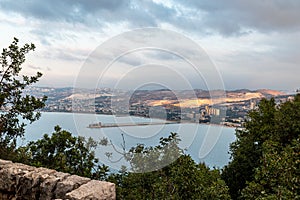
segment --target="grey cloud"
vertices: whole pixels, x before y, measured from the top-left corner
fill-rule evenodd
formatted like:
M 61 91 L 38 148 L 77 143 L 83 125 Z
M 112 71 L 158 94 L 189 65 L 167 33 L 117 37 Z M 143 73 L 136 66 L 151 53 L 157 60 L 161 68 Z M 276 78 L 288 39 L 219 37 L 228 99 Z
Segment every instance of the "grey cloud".
M 255 29 L 263 32 L 276 31 L 289 31 L 295 29 L 299 30 L 300 26 L 300 1 L 296 0 L 287 0 L 268 1 L 254 0 L 250 1 L 246 0 L 235 0 L 219 1 L 215 0 L 211 1 L 200 1 L 196 0 L 182 1 L 175 0 L 175 2 L 181 4 L 185 7 L 196 10 L 200 10 L 205 13 L 203 19 L 203 24 L 206 28 L 211 29 L 225 35 L 230 35 L 243 34 L 248 33 L 243 29 Z
M 80 62 L 85 60 L 89 52 L 90 51 L 84 51 L 79 49 L 77 50 L 73 50 L 69 49 L 69 50 L 61 48 L 52 48 L 52 50 L 50 51 L 45 51 L 41 53 L 41 57 L 48 59 L 56 59 L 68 61 L 78 61 Z
M 137 66 L 142 65 L 148 63 L 163 63 L 163 60 L 171 61 L 177 61 L 181 59 L 181 58 L 171 52 L 163 51 L 165 50 L 155 49 L 141 49 L 143 50 L 134 51 L 121 57 L 118 61 L 126 64 L 130 66 Z
M 117 61 L 115 62 L 121 62 L 126 64 L 130 66 L 137 66 L 142 64 L 142 62 L 141 58 L 131 55 L 125 55 L 125 56 L 121 58 Z
M 169 22 L 173 20 L 176 15 L 176 10 L 167 7 L 161 4 L 159 4 L 146 0 L 87 0 L 83 1 L 79 0 L 46 0 L 42 1 L 38 0 L 18 0 L 12 1 L 8 0 L 0 1 L 0 9 L 3 12 L 11 12 L 20 14 L 26 18 L 31 19 L 40 20 L 44 23 L 40 23 L 40 25 L 46 25 L 50 22 L 54 22 L 72 24 L 81 24 L 88 27 L 97 29 L 106 27 L 107 24 L 125 22 L 130 28 L 149 27 L 157 27 L 163 21 Z M 60 28 L 66 28 L 65 26 Z
M 35 66 L 30 64 L 30 65 L 27 66 L 30 68 L 36 70 L 42 70 L 42 68 L 40 67 Z
M 149 58 L 147 59 L 154 59 L 152 58 L 159 60 L 157 61 L 166 60 L 180 60 L 181 58 L 174 54 L 175 53 L 160 50 L 158 49 L 154 49 L 154 50 L 146 52 L 145 51 L 145 56 Z
M 56 58 L 69 61 L 82 61 L 85 59 L 81 57 L 80 56 L 69 53 L 63 51 L 59 51 L 57 55 L 55 55 Z
M 40 67 L 33 65 L 29 64 L 28 67 L 29 68 L 36 70 L 43 71 L 41 70 L 51 71 L 51 68 L 47 67 L 44 68 L 44 69 L 41 67 Z
M 117 10 L 123 6 L 127 1 L 112 0 L 108 1 L 100 0 L 87 0 L 83 1 L 79 0 L 43 0 L 45 1 L 33 0 L 29 1 L 23 0 L 17 0 L 13 1 L 5 0 L 0 3 L 0 7 L 4 10 L 7 10 L 20 13 L 27 17 L 33 17 L 38 19 L 63 20 L 70 22 L 82 22 L 86 16 L 90 14 L 94 14 L 99 11 L 104 10 Z
M 207 1 L 191 0 L 185 1 L 177 0 L 173 0 L 173 5 L 168 7 L 163 4 L 154 2 L 150 0 L 87 0 L 83 1 L 79 0 L 16 0 L 12 1 L 8 0 L 2 0 L 0 3 L 0 9 L 5 12 L 9 11 L 19 13 L 26 17 L 42 20 L 56 21 L 76 24 L 78 23 L 93 27 L 102 27 L 109 23 L 127 22 L 130 28 L 135 28 L 149 26 L 159 26 L 163 22 L 185 30 L 203 34 L 214 34 L 216 32 L 225 36 L 232 36 L 248 34 L 247 30 L 258 30 L 264 32 L 274 31 L 299 30 L 300 26 L 300 1 L 296 0 L 284 0 L 268 1 L 254 0 L 250 1 L 246 0 L 235 0 L 219 1 L 215 0 Z
M 41 43 L 42 44 L 46 46 L 51 46 L 51 38 L 55 38 L 55 37 L 51 32 L 40 29 L 33 29 L 35 30 L 31 30 L 30 33 L 36 35 L 40 41 Z
M 77 39 L 77 35 L 76 37 L 75 33 L 71 33 L 61 32 L 61 30 L 58 30 L 54 28 L 49 28 L 48 26 L 44 25 L 38 29 L 36 28 L 30 31 L 30 33 L 36 36 L 40 41 L 43 45 L 48 46 L 52 46 L 52 43 L 57 40 L 66 40 L 73 41 Z
M 33 18 L 41 20 L 60 21 L 71 23 L 82 23 L 82 24 L 95 26 L 96 24 L 102 26 L 107 22 L 117 22 L 130 20 L 135 24 L 137 23 L 143 25 L 156 25 L 155 20 L 141 8 L 135 9 L 134 5 L 131 1 L 123 0 L 112 0 L 108 1 L 104 0 L 87 0 L 83 1 L 79 0 L 46 0 L 42 1 L 36 0 L 27 1 L 22 0 L 8 1 L 10 0 L 5 0 L 0 2 L 0 7 L 3 11 L 7 11 L 19 13 L 28 18 Z

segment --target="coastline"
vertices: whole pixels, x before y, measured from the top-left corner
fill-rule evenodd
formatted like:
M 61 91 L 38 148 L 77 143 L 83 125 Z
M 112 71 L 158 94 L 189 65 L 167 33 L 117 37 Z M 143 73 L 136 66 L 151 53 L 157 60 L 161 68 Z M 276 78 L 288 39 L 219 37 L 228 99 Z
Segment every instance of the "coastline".
M 86 114 L 103 115 L 119 117 L 136 117 L 148 119 L 153 119 L 162 120 L 166 122 L 167 122 L 166 125 L 173 124 L 195 124 L 211 126 L 223 127 L 230 128 L 234 128 L 236 129 L 241 128 L 243 127 L 234 126 L 230 126 L 222 124 L 208 123 L 199 123 L 187 120 L 182 120 L 178 121 L 174 120 L 167 120 L 159 118 L 152 118 L 143 116 L 135 115 L 117 114 L 119 115 L 107 114 L 101 114 L 94 112 L 96 113 L 91 112 L 87 112 L 81 111 L 83 112 L 75 111 L 76 112 L 68 111 L 40 111 L 38 112 L 45 113 L 61 113 L 78 114 Z

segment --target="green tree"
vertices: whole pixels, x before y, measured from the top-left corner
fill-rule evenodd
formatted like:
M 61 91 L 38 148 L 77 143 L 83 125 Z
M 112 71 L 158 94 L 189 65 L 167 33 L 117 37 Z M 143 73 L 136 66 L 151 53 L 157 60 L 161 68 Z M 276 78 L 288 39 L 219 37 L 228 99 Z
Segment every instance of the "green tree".
M 32 44 L 25 44 L 23 47 L 19 48 L 18 43 L 18 39 L 14 38 L 13 42 L 8 48 L 4 48 L 1 54 L 0 61 L 1 66 L 0 69 L 0 136 L 0 157 L 4 159 L 12 159 L 12 154 L 16 145 L 16 138 L 24 135 L 24 131 L 25 123 L 21 123 L 19 119 L 20 117 L 27 120 L 31 123 L 40 117 L 40 113 L 35 111 L 41 108 L 45 105 L 46 97 L 39 99 L 29 95 L 23 95 L 22 90 L 26 87 L 38 81 L 42 75 L 39 71 L 35 76 L 29 76 L 21 75 L 20 73 L 22 69 L 21 65 L 25 62 L 25 56 L 29 51 L 33 51 L 36 47 Z
M 211 170 L 204 164 L 196 164 L 189 155 L 185 155 L 182 150 L 178 147 L 179 139 L 177 133 L 171 133 L 167 138 L 160 138 L 159 146 L 151 147 L 146 147 L 140 144 L 135 147 L 131 148 L 126 155 L 131 164 L 132 170 L 139 173 L 128 172 L 124 169 L 119 173 L 109 175 L 108 181 L 114 182 L 117 187 L 117 195 L 118 199 L 230 199 L 228 188 L 225 183 L 221 178 L 219 170 Z M 168 165 L 163 165 L 165 161 Z
M 137 173 L 141 173 L 151 171 L 157 170 L 162 168 L 165 166 L 170 164 L 179 158 L 183 153 L 182 149 L 180 149 L 178 145 L 180 141 L 177 133 L 173 133 L 171 132 L 169 136 L 165 138 L 164 137 L 160 138 L 159 145 L 152 147 L 146 147 L 142 144 L 138 144 L 136 147 L 132 147 L 129 151 L 125 156 L 125 159 L 129 162 L 131 166 L 131 170 Z
M 247 183 L 247 187 L 242 190 L 242 198 L 245 199 L 300 199 L 300 143 L 300 138 L 292 140 L 292 143 L 283 148 L 281 144 L 270 141 L 265 142 L 263 146 L 263 155 L 260 161 L 260 166 L 256 168 L 255 173 L 254 180 Z
M 97 142 L 90 138 L 87 140 L 83 137 L 77 137 L 73 136 L 70 132 L 63 130 L 58 126 L 55 127 L 55 132 L 50 135 L 45 134 L 42 139 L 36 141 L 32 141 L 28 143 L 25 147 L 20 147 L 18 150 L 18 157 L 20 161 L 39 167 L 45 167 L 53 169 L 60 171 L 87 177 L 95 179 L 100 179 L 102 180 L 106 178 L 108 170 L 108 167 L 99 164 L 99 162 L 95 155 L 94 151 L 97 146 Z
M 261 168 L 264 161 L 264 156 L 276 156 L 267 152 L 266 144 L 271 143 L 279 144 L 277 151 L 280 155 L 284 148 L 288 146 L 299 137 L 300 129 L 300 96 L 296 95 L 294 101 L 290 101 L 276 106 L 274 99 L 269 100 L 263 99 L 260 104 L 258 109 L 249 113 L 249 119 L 245 125 L 245 130 L 237 130 L 236 134 L 237 140 L 232 144 L 231 144 L 232 160 L 223 170 L 222 177 L 226 182 L 229 187 L 232 198 L 235 199 L 241 197 L 241 193 L 244 188 L 247 187 L 247 184 L 255 180 L 257 170 Z
M 230 147 L 231 155 L 233 159 L 228 166 L 225 167 L 222 174 L 223 179 L 224 179 L 229 187 L 232 198 L 235 199 L 239 196 L 241 191 L 246 185 L 246 181 L 250 181 L 253 180 L 254 174 L 254 169 L 259 166 L 259 161 L 261 154 L 261 146 L 268 136 L 270 136 L 273 132 L 274 127 L 275 123 L 274 119 L 275 113 L 275 103 L 274 99 L 269 100 L 263 99 L 259 105 L 259 109 L 249 113 L 250 120 L 247 121 L 245 125 L 245 130 L 236 130 L 236 141 L 232 143 Z

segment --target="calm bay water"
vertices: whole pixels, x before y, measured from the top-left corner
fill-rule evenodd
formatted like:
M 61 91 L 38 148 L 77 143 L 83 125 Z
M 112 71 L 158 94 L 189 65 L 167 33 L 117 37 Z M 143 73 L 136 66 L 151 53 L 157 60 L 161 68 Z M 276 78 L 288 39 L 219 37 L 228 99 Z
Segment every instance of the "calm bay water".
M 153 146 L 157 145 L 160 137 L 166 137 L 172 132 L 178 133 L 181 140 L 180 147 L 186 150 L 186 153 L 190 154 L 195 161 L 200 162 L 204 162 L 211 167 L 217 167 L 221 168 L 229 162 L 230 156 L 228 153 L 229 149 L 229 144 L 235 140 L 234 129 L 226 127 L 210 125 L 188 124 L 177 124 L 159 125 L 143 126 L 119 127 L 95 129 L 86 128 L 89 124 L 101 121 L 103 123 L 120 123 L 152 122 L 160 122 L 163 120 L 127 116 L 125 117 L 117 117 L 108 115 L 104 115 L 64 113 L 42 113 L 41 119 L 26 127 L 25 140 L 19 142 L 25 145 L 28 141 L 40 139 L 44 133 L 51 134 L 54 130 L 54 126 L 59 125 L 64 129 L 69 131 L 74 135 L 78 136 L 91 137 L 97 141 L 104 137 L 108 138 L 114 145 L 118 151 L 122 151 L 123 140 L 121 134 L 124 134 L 125 148 L 127 149 L 138 144 L 152 145 Z M 120 154 L 116 153 L 112 146 L 105 147 L 99 146 L 95 152 L 101 162 L 115 169 L 120 169 L 121 165 L 126 165 L 126 163 Z M 105 155 L 105 152 L 112 152 L 113 154 L 112 160 L 108 160 Z

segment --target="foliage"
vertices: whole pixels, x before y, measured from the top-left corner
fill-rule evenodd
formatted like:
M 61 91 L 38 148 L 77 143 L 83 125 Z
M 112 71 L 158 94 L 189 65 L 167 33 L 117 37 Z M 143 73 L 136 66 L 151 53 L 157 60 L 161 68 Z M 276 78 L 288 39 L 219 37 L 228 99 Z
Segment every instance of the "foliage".
M 211 170 L 203 164 L 197 164 L 187 155 L 183 155 L 170 165 L 159 170 L 146 173 L 128 173 L 114 174 L 109 177 L 108 181 L 116 183 L 117 187 L 117 194 L 119 199 L 230 199 L 227 186 L 223 180 L 222 181 L 218 170 Z
M 260 166 L 256 169 L 255 174 L 254 180 L 247 184 L 246 188 L 242 190 L 242 195 L 243 199 L 300 199 L 300 152 L 300 138 L 293 140 L 291 144 L 287 146 L 282 149 L 281 144 L 270 141 L 265 142 L 263 146 L 263 154 Z
M 300 96 L 298 94 L 294 101 L 283 103 L 278 106 L 276 106 L 274 99 L 267 100 L 263 99 L 260 104 L 258 109 L 249 113 L 249 119 L 245 125 L 245 130 L 237 130 L 236 134 L 237 140 L 231 145 L 232 159 L 231 163 L 223 169 L 222 177 L 226 182 L 229 187 L 232 198 L 236 199 L 241 196 L 242 190 L 247 187 L 248 182 L 253 186 L 253 182 L 259 177 L 258 171 L 265 170 L 272 170 L 269 168 L 264 166 L 266 159 L 271 159 L 270 162 L 279 156 L 283 154 L 294 141 L 298 141 L 300 130 Z M 277 144 L 276 154 L 272 154 L 269 150 L 270 144 Z M 279 181 L 274 177 L 269 177 L 263 181 Z M 284 162 L 290 163 L 285 160 Z M 283 158 L 287 159 L 289 158 L 285 157 Z
M 15 147 L 17 137 L 23 136 L 25 124 L 19 121 L 19 117 L 30 121 L 30 123 L 36 120 L 40 117 L 40 113 L 35 111 L 41 108 L 45 105 L 46 97 L 39 99 L 29 95 L 23 95 L 22 90 L 26 87 L 38 81 L 42 75 L 39 71 L 35 76 L 22 76 L 20 73 L 22 69 L 21 65 L 25 62 L 25 55 L 29 52 L 34 50 L 35 46 L 32 44 L 25 44 L 23 47 L 19 48 L 18 43 L 18 39 L 14 38 L 14 40 L 8 48 L 4 48 L 1 54 L 0 61 L 0 111 L 2 111 L 0 114 L 0 157 L 5 159 L 10 157 Z
M 133 172 L 128 172 L 124 169 L 119 172 L 121 173 L 111 174 L 107 180 L 113 182 L 117 185 L 117 197 L 120 199 L 229 199 L 228 188 L 225 183 L 221 178 L 218 170 L 211 170 L 203 164 L 196 164 L 189 155 L 184 155 L 182 150 L 178 146 L 179 139 L 176 133 L 171 133 L 167 138 L 160 138 L 159 146 L 151 147 L 146 147 L 143 145 L 139 144 L 135 147 L 131 148 L 126 156 L 128 161 L 130 161 Z M 172 159 L 173 163 L 169 163 Z M 163 165 L 164 161 L 167 164 Z
M 70 132 L 63 130 L 58 126 L 55 127 L 55 132 L 50 135 L 45 134 L 42 139 L 35 141 L 30 142 L 27 146 L 18 148 L 19 155 L 18 159 L 26 163 L 39 167 L 45 167 L 53 169 L 60 171 L 87 177 L 102 180 L 106 178 L 108 170 L 108 166 L 100 165 L 97 159 L 93 150 L 97 147 L 97 142 L 90 138 L 86 141 L 84 137 L 78 137 L 72 136 Z
M 129 151 L 125 156 L 126 160 L 131 164 L 131 170 L 137 173 L 152 171 L 160 169 L 169 164 L 173 162 L 182 155 L 183 151 L 177 146 L 180 141 L 176 133 L 170 133 L 169 137 L 164 138 L 164 137 L 160 138 L 159 145 L 154 147 L 150 146 L 151 147 L 146 147 L 142 144 L 138 144 L 136 147 L 132 147 Z

